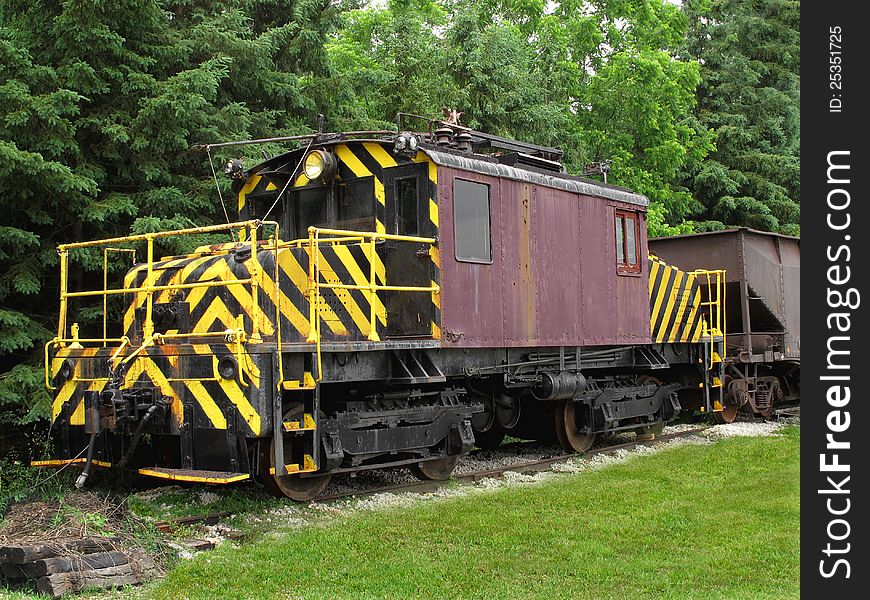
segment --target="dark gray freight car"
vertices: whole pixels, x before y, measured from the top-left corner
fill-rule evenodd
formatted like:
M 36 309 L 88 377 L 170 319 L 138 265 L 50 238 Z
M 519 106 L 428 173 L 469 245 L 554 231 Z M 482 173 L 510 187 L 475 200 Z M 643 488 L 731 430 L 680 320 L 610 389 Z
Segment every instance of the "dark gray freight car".
M 727 275 L 726 295 L 727 341 L 726 376 L 724 381 L 726 408 L 721 414 L 721 419 L 732 420 L 740 410 L 768 417 L 778 404 L 798 399 L 800 376 L 800 239 L 744 228 L 705 233 L 654 239 L 649 240 L 650 252 L 685 269 L 725 268 Z

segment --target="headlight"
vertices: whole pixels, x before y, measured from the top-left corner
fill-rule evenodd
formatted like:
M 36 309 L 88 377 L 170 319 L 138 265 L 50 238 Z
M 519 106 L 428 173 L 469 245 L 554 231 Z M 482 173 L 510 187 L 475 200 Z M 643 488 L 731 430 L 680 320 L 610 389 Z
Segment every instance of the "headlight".
M 330 180 L 336 172 L 336 160 L 331 154 L 323 150 L 313 150 L 305 157 L 304 164 L 304 172 L 307 178 L 312 181 L 319 180 Z
M 418 141 L 415 134 L 405 132 L 398 135 L 394 142 L 394 151 L 397 153 L 413 154 L 417 149 L 418 145 Z

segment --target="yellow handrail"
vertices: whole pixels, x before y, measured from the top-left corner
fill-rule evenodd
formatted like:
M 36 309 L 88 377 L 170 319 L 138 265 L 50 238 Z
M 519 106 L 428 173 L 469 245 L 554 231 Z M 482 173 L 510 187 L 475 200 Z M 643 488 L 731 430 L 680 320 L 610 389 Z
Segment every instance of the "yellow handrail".
M 706 368 L 712 368 L 716 337 L 721 337 L 723 341 L 721 359 L 725 360 L 727 351 L 726 337 L 727 329 L 727 314 L 724 308 L 726 297 L 726 270 L 696 270 L 691 273 L 697 277 L 705 276 L 707 289 L 707 302 L 702 302 L 702 306 L 706 307 L 706 313 L 702 318 L 702 334 L 710 346 L 708 357 L 709 363 Z
M 234 223 L 222 224 L 64 244 L 58 246 L 60 261 L 60 305 L 57 336 L 44 346 L 45 376 L 46 389 L 55 390 L 50 381 L 49 348 L 71 343 L 98 343 L 105 346 L 109 343 L 121 343 L 109 359 L 112 364 L 131 342 L 126 336 L 119 338 L 107 338 L 107 301 L 109 296 L 122 294 L 143 293 L 147 294 L 143 327 L 143 344 L 121 360 L 126 363 L 144 350 L 147 346 L 170 339 L 233 335 L 233 340 L 228 340 L 236 343 L 236 355 L 241 358 L 241 344 L 246 340 L 260 341 L 259 283 L 260 267 L 257 252 L 270 246 L 275 252 L 276 273 L 275 278 L 276 286 L 278 281 L 278 250 L 280 246 L 279 225 L 276 221 L 249 220 Z M 250 244 L 252 255 L 249 279 L 154 285 L 154 240 L 165 238 L 214 232 L 237 230 L 241 232 L 249 229 L 250 235 L 245 245 Z M 200 288 L 237 286 L 251 285 L 252 305 L 251 309 L 252 325 L 250 335 L 245 333 L 240 322 L 239 328 L 222 332 L 213 332 L 170 334 L 155 333 L 152 315 L 154 294 L 160 291 Z M 135 287 L 108 288 L 108 252 L 131 253 L 135 263 L 135 250 L 126 248 L 116 248 L 112 245 L 143 241 L 147 243 L 146 276 L 143 285 Z M 103 247 L 103 290 L 69 291 L 69 254 L 72 249 Z M 69 298 L 103 297 L 103 338 L 78 339 L 77 326 L 73 324 L 73 338 L 66 338 Z M 274 226 L 270 244 L 261 246 L 257 239 L 256 230 L 263 225 Z M 276 307 L 276 322 L 279 328 L 278 337 L 280 348 L 280 294 Z M 247 385 L 241 375 L 242 385 Z
M 309 318 L 310 327 L 307 342 L 316 344 L 317 376 L 315 381 L 319 382 L 322 378 L 321 329 L 321 289 L 336 289 L 359 290 L 366 292 L 370 306 L 368 340 L 375 342 L 380 341 L 377 331 L 376 318 L 377 292 L 382 291 L 440 293 L 440 287 L 434 283 L 430 286 L 402 286 L 378 285 L 376 279 L 376 241 L 387 240 L 412 243 L 435 244 L 435 238 L 402 235 L 374 232 L 365 232 L 313 227 L 309 227 L 307 245 L 309 252 L 308 276 Z M 348 241 L 357 242 L 366 246 L 370 267 L 368 281 L 365 285 L 320 282 L 320 246 Z M 287 244 L 292 247 L 305 247 L 304 240 L 295 240 Z M 321 239 L 320 235 L 331 236 L 326 239 Z
M 132 263 L 135 264 L 136 260 L 136 250 L 123 248 L 106 247 L 103 251 L 103 291 L 108 292 L 108 256 L 109 252 L 113 252 L 121 254 L 125 253 L 132 254 Z M 108 294 L 104 292 L 103 301 L 103 335 L 104 339 L 108 335 L 107 330 L 108 325 L 107 320 Z

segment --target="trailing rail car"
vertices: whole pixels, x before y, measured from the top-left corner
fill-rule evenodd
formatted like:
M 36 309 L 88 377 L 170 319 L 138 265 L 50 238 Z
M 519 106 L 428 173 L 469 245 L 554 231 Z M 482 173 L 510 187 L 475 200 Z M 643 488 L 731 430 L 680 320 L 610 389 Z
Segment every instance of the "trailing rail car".
M 661 259 L 679 261 L 682 266 L 692 268 L 708 268 L 714 265 L 726 271 L 724 308 L 728 325 L 727 337 L 727 356 L 724 367 L 724 409 L 716 413 L 717 421 L 732 422 L 741 411 L 750 416 L 770 417 L 777 405 L 798 400 L 800 388 L 800 242 L 798 238 L 743 228 L 736 229 L 650 240 L 650 251 Z
M 46 345 L 46 385 L 53 393 L 52 415 L 57 457 L 39 465 L 85 464 L 81 484 L 94 467 L 122 468 L 165 480 L 220 484 L 256 479 L 278 493 L 300 501 L 318 496 L 333 474 L 376 468 L 409 467 L 421 478 L 444 479 L 471 445 L 495 446 L 505 435 L 555 441 L 568 450 L 585 451 L 598 433 L 626 430 L 652 436 L 687 403 L 714 414 L 722 411 L 725 357 L 724 272 L 715 265 L 689 271 L 647 254 L 646 197 L 626 189 L 565 174 L 558 151 L 434 121 L 424 133 L 388 132 L 320 133 L 295 139 L 301 146 L 250 168 L 230 160 L 225 169 L 239 200 L 237 223 L 60 245 L 60 317 L 57 337 Z M 135 253 L 138 259 L 117 288 L 71 289 L 68 265 L 74 256 L 102 249 L 106 262 Z M 107 316 L 101 332 L 86 333 L 69 320 L 75 305 L 89 302 L 118 307 L 123 318 L 113 330 Z M 222 233 L 226 239 L 179 256 L 161 256 L 170 239 Z

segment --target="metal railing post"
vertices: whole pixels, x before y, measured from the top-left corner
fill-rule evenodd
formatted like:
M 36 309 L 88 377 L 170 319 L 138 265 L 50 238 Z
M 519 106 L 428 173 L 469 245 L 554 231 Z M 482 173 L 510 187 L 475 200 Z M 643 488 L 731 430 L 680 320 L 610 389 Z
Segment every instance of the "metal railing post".
M 258 279 L 260 270 L 257 252 L 258 248 L 257 241 L 257 227 L 250 227 L 250 233 L 251 255 L 251 268 L 249 269 L 251 282 L 251 290 L 252 306 L 251 311 L 252 327 L 250 340 L 254 342 L 261 342 L 261 337 L 259 331 L 259 322 L 260 318 L 259 303 L 259 284 Z
M 60 304 L 58 326 L 58 338 L 62 339 L 66 337 L 67 303 L 68 283 L 68 252 L 64 250 L 59 251 L 60 263 Z
M 152 338 L 154 331 L 154 327 L 152 318 L 154 286 L 153 277 L 154 247 L 154 241 L 153 237 L 149 236 L 146 238 L 147 246 L 146 294 L 146 302 L 145 321 L 143 327 L 143 337 L 146 339 Z
M 109 248 L 104 248 L 103 255 L 103 330 L 103 338 L 107 338 L 107 319 L 108 291 L 108 278 L 107 274 L 108 264 L 108 256 Z M 106 342 L 104 342 L 102 347 L 106 347 Z
M 308 288 L 309 310 L 309 321 L 310 327 L 307 342 L 312 343 L 317 342 L 318 338 L 316 328 L 316 322 L 319 318 L 319 314 L 316 308 L 319 299 L 317 297 L 317 285 L 315 279 L 315 263 L 314 254 L 317 250 L 315 243 L 315 228 L 311 227 L 309 230 L 308 253 L 309 251 Z
M 368 293 L 370 305 L 370 330 L 368 338 L 371 341 L 380 341 L 377 331 L 376 324 L 376 304 L 377 300 L 376 281 L 376 268 L 375 264 L 376 256 L 376 239 L 372 238 L 369 245 L 369 260 L 370 264 L 369 283 L 369 288 Z
M 281 335 L 282 323 L 281 301 L 282 293 L 280 286 L 279 247 L 280 239 L 278 231 L 278 227 L 276 224 L 273 234 L 274 262 L 275 260 L 274 271 L 275 309 L 275 325 L 277 356 L 277 360 L 278 376 L 276 386 L 278 390 L 282 390 L 284 381 L 282 341 L 282 333 Z

